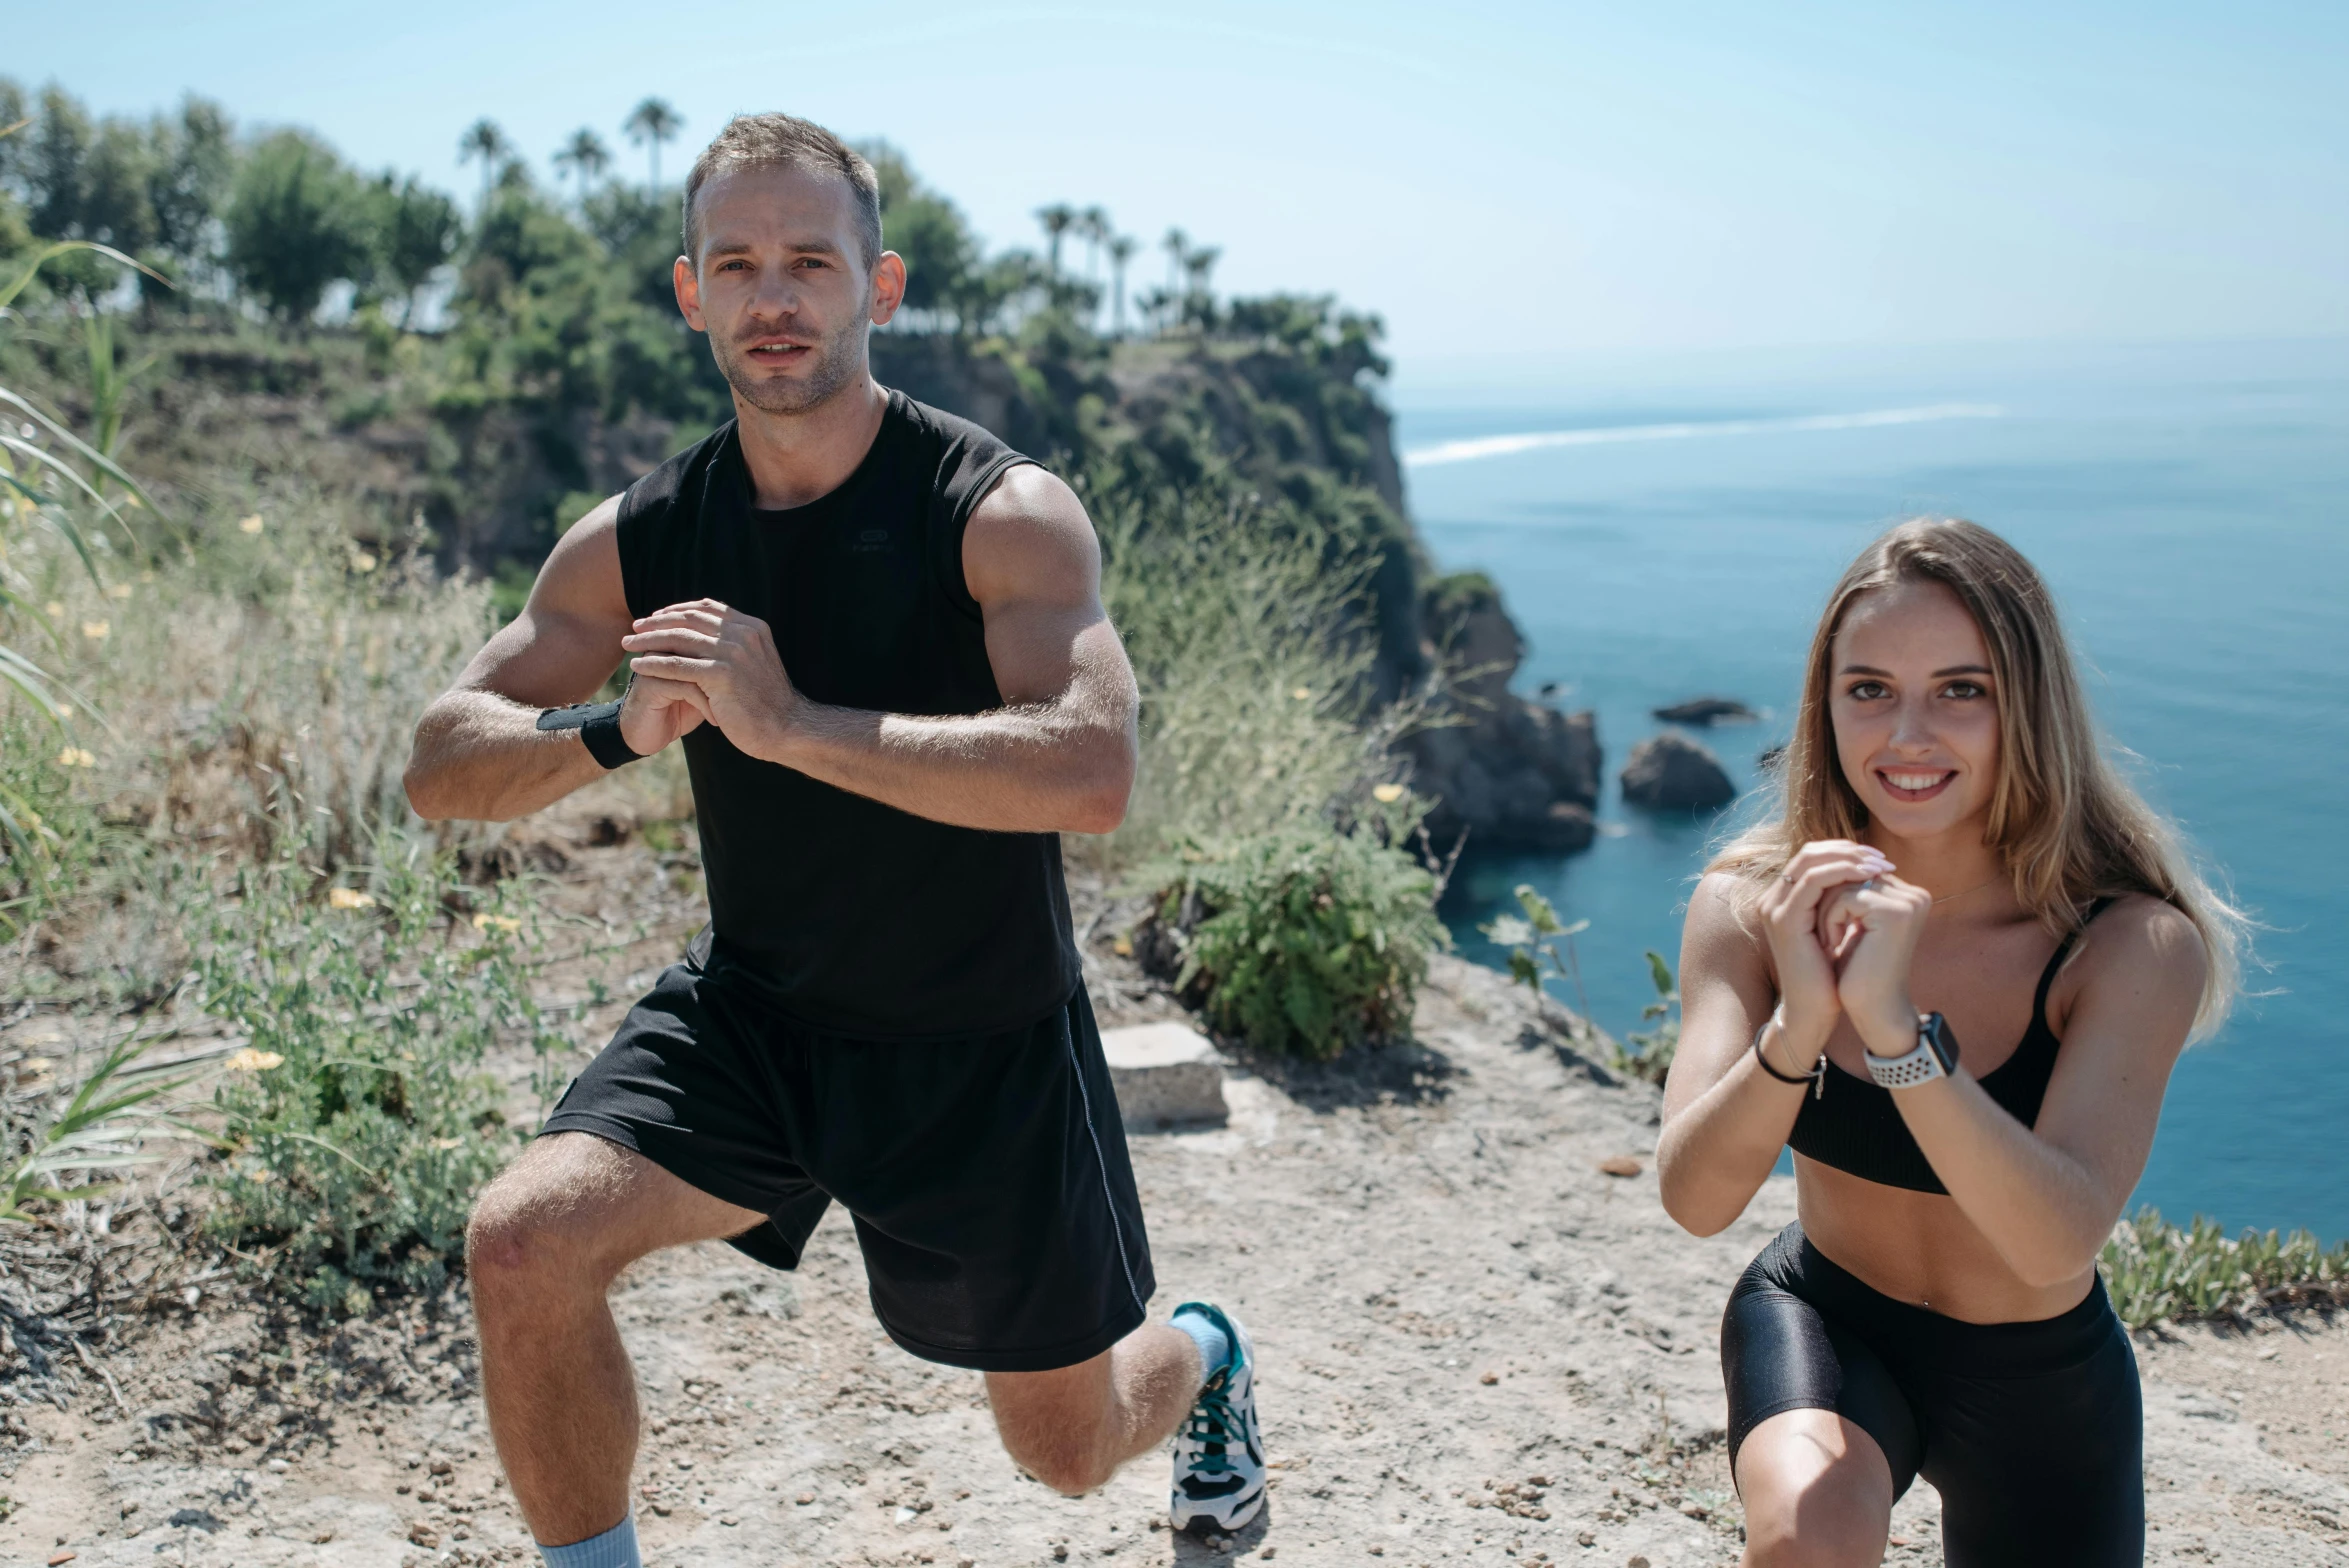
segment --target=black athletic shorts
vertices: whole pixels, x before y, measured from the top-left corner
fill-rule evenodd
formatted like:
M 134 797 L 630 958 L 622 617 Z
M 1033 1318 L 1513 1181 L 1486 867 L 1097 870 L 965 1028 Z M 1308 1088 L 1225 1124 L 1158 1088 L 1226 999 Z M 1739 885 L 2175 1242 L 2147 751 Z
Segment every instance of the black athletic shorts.
M 568 1089 L 541 1132 L 589 1132 L 637 1152 L 702 1191 L 769 1217 L 731 1242 L 771 1267 L 793 1269 L 828 1203 L 837 1198 L 854 1218 L 877 1316 L 896 1344 L 926 1360 L 987 1371 L 1046 1371 L 1087 1361 L 1142 1324 L 1155 1282 L 1120 1116 L 1088 998 L 1081 985 L 1062 1007 L 1025 1029 L 919 1042 L 869 1041 L 822 1033 L 789 1020 L 763 1001 L 755 978 L 722 958 L 670 967 Z
M 1721 1330 L 1731 1461 L 1753 1428 L 1773 1415 L 1801 1407 L 1836 1411 L 1872 1436 L 1890 1464 L 1897 1498 L 1920 1473 L 1942 1494 L 1945 1560 L 1953 1568 L 2136 1568 L 2144 1558 L 2141 1385 L 2131 1345 L 2098 1279 L 2081 1303 L 2055 1318 L 2023 1323 L 1970 1324 L 1882 1295 L 1811 1246 L 1798 1224 L 1789 1226 L 1753 1261 L 1733 1291 Z

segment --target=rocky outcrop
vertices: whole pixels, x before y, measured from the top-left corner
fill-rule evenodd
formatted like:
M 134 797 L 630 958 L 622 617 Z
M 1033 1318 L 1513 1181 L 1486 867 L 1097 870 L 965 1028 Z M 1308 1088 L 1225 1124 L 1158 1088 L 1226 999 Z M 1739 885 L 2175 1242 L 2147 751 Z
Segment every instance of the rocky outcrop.
M 1717 758 L 1706 747 L 1678 735 L 1667 733 L 1644 739 L 1633 748 L 1620 779 L 1626 803 L 1661 810 L 1711 810 L 1735 799 L 1737 790 Z
M 1652 710 L 1654 717 L 1662 721 L 1705 727 L 1718 723 L 1736 723 L 1749 722 L 1758 718 L 1757 712 L 1737 700 L 1715 697 L 1701 697 Z
M 1591 712 L 1566 713 L 1516 695 L 1508 689 L 1522 657 L 1523 642 L 1489 579 L 1464 573 L 1432 585 L 1423 604 L 1423 621 L 1435 635 L 1434 654 L 1458 673 L 1447 697 L 1445 716 L 1455 722 L 1415 732 L 1402 744 L 1413 762 L 1415 788 L 1438 801 L 1427 826 L 1438 844 L 1447 848 L 1464 829 L 1479 847 L 1517 847 L 1569 853 L 1587 847 L 1594 838 L 1601 755 Z

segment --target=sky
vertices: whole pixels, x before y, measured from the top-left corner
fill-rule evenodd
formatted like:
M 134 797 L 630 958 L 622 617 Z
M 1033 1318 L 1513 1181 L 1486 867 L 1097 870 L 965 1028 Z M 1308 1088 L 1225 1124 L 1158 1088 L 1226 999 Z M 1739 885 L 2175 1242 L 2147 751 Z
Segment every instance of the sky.
M 398 167 L 465 193 L 478 185 L 455 146 L 475 118 L 492 117 L 550 180 L 549 155 L 578 126 L 597 130 L 635 181 L 646 169 L 620 124 L 645 95 L 666 97 L 687 122 L 663 163 L 672 178 L 731 112 L 786 108 L 853 138 L 886 137 L 960 206 L 991 245 L 1037 245 L 1034 209 L 1056 200 L 1101 207 L 1145 244 L 1136 279 L 1160 278 L 1168 227 L 1220 248 L 1219 291 L 1331 293 L 1386 320 L 1400 388 L 1540 380 L 1573 365 L 1771 348 L 2341 337 L 2349 324 L 2349 5 L 2320 2 L 1973 4 L 1322 4 L 1202 0 L 1179 7 L 898 4 L 885 8 L 424 0 L 370 10 L 276 0 L 114 0 L 99 40 L 77 7 L 32 5 L 11 19 L 2 71 L 29 85 L 54 78 L 100 112 L 147 113 L 192 90 L 223 102 L 243 126 L 306 125 L 367 168 Z

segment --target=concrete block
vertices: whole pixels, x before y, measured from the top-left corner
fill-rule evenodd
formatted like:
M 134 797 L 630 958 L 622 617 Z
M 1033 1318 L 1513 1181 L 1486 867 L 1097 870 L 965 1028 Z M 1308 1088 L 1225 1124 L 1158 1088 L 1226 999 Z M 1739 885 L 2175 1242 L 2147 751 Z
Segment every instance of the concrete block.
M 1176 1124 L 1223 1123 L 1228 1115 L 1220 1060 L 1210 1042 L 1185 1023 L 1165 1021 L 1103 1030 L 1103 1046 L 1122 1115 L 1129 1130 L 1150 1131 Z

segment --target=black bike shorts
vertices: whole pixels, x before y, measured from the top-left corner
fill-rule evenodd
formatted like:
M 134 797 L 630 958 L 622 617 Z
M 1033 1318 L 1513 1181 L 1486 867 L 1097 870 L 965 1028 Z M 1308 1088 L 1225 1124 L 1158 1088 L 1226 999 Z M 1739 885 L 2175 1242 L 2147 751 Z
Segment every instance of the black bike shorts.
M 1773 1415 L 1799 1408 L 1834 1410 L 1870 1434 L 1891 1466 L 1896 1498 L 1921 1474 L 1942 1494 L 1945 1561 L 1953 1568 L 2134 1568 L 2144 1559 L 2141 1388 L 2131 1345 L 2098 1279 L 2082 1303 L 2050 1320 L 1971 1325 L 1883 1295 L 1817 1251 L 1796 1225 L 1787 1226 L 1749 1266 L 1732 1292 L 1721 1332 L 1732 1463 L 1751 1430 Z
M 789 1020 L 763 1001 L 755 979 L 724 961 L 671 966 L 568 1089 L 541 1131 L 591 1133 L 634 1151 L 704 1192 L 769 1217 L 731 1243 L 774 1268 L 795 1269 L 818 1220 L 834 1198 L 853 1216 L 877 1317 L 896 1344 L 925 1360 L 986 1371 L 1044 1371 L 1086 1362 L 1141 1325 L 1156 1285 L 1118 1108 L 1088 998 L 1080 985 L 1064 1006 L 1027 1028 L 918 1042 L 868 1041 L 822 1033 Z

